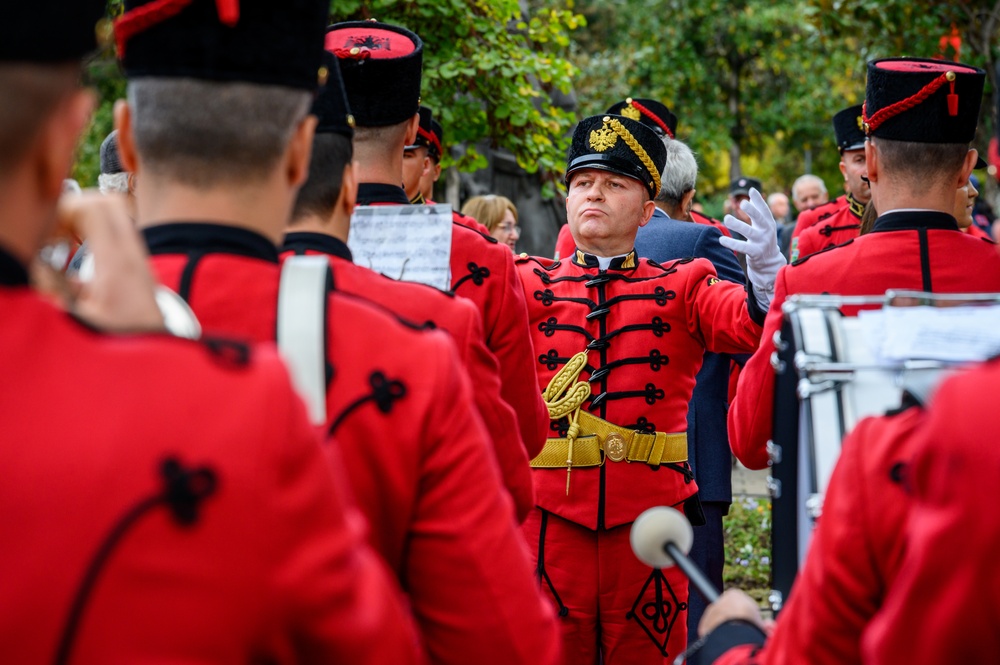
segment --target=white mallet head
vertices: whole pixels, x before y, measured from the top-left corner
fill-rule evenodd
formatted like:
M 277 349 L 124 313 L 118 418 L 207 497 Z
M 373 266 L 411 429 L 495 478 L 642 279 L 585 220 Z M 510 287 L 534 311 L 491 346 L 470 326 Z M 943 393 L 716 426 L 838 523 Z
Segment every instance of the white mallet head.
M 687 518 L 680 512 L 673 508 L 661 506 L 647 509 L 633 523 L 630 534 L 631 548 L 639 560 L 654 568 L 665 568 L 675 565 L 674 559 L 664 551 L 664 545 L 670 541 L 682 552 L 686 554 L 690 551 L 693 541 L 693 529 Z

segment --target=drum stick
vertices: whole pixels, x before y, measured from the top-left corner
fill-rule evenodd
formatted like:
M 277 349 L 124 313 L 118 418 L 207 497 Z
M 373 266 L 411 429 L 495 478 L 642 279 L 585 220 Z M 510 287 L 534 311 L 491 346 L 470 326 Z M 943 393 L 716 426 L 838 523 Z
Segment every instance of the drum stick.
M 675 509 L 667 507 L 655 507 L 645 511 L 634 521 L 630 534 L 630 541 L 633 551 L 640 560 L 655 568 L 663 568 L 675 566 L 686 576 L 697 591 L 709 602 L 715 602 L 719 597 L 719 592 L 698 567 L 687 555 L 693 542 L 693 530 L 690 523 L 684 515 Z

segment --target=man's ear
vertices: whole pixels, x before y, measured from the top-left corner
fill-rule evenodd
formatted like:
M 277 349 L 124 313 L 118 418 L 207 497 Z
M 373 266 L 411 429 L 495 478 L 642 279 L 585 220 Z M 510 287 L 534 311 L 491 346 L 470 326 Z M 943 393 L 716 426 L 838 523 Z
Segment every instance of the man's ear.
M 43 126 L 36 143 L 37 149 L 36 171 L 40 190 L 46 198 L 55 201 L 62 195 L 64 179 L 68 178 L 75 158 L 76 148 L 79 138 L 89 121 L 96 103 L 96 97 L 91 90 L 80 89 L 69 93 L 50 116 Z
M 839 169 L 843 177 L 845 182 L 847 181 L 846 166 L 842 158 L 839 163 Z
M 120 99 L 115 102 L 113 110 L 114 125 L 118 133 L 117 137 L 119 156 L 123 169 L 127 172 L 133 174 L 139 173 L 139 157 L 135 145 L 135 139 L 132 127 L 131 108 L 125 100 Z
M 440 178 L 441 173 L 442 169 L 439 161 L 433 165 L 433 178 L 436 183 Z
M 423 168 L 421 174 L 421 178 L 428 176 L 432 173 L 433 162 L 429 156 L 425 156 Z
M 693 206 L 694 198 L 696 194 L 696 189 L 691 189 L 682 196 L 681 205 L 681 210 L 686 214 L 690 213 Z
M 878 182 L 880 164 L 878 160 L 878 152 L 876 144 L 871 141 L 866 141 L 865 146 L 865 152 L 867 172 L 867 177 L 870 183 Z
M 643 218 L 639 225 L 641 227 L 645 226 L 650 220 L 656 208 L 655 202 L 652 200 L 647 200 L 643 205 Z
M 409 146 L 415 143 L 418 133 L 420 117 L 417 112 L 410 120 L 407 126 L 406 137 L 406 141 L 404 145 Z
M 340 193 L 338 199 L 337 205 L 348 218 L 352 215 L 357 201 L 357 196 L 358 184 L 355 167 L 356 162 L 352 160 L 344 166 Z
M 958 182 L 955 186 L 955 190 L 965 185 L 969 180 L 971 176 L 978 158 L 978 151 L 975 149 L 969 149 L 966 155 Z
M 293 134 L 286 153 L 286 173 L 289 184 L 295 188 L 304 184 L 308 177 L 311 154 L 318 118 L 310 113 L 297 126 Z

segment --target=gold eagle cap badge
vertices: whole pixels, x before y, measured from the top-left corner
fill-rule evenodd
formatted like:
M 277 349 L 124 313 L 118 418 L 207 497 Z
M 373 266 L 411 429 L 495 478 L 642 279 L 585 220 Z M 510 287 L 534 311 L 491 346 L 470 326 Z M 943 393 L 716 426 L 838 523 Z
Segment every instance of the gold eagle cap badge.
M 633 104 L 632 98 L 628 98 L 626 101 L 626 106 L 622 108 L 621 115 L 635 121 L 641 121 L 641 112 Z
M 864 126 L 863 117 L 858 115 L 857 120 L 857 125 L 859 130 L 864 130 Z
M 603 152 L 614 147 L 619 137 L 608 124 L 607 118 L 605 122 L 602 128 L 596 129 L 591 132 L 589 142 L 591 147 L 598 152 Z

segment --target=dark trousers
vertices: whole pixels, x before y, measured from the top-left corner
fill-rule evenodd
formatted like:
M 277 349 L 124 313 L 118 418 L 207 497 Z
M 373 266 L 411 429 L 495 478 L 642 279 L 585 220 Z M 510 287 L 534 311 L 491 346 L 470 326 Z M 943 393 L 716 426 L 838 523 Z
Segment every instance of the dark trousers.
M 726 502 L 703 502 L 702 505 L 706 521 L 705 525 L 694 527 L 694 540 L 690 555 L 695 564 L 702 570 L 717 589 L 722 590 L 724 561 L 723 518 L 728 512 L 730 504 Z M 689 594 L 688 625 L 688 638 L 692 643 L 698 636 L 698 624 L 706 606 L 705 601 L 697 590 L 692 587 Z

